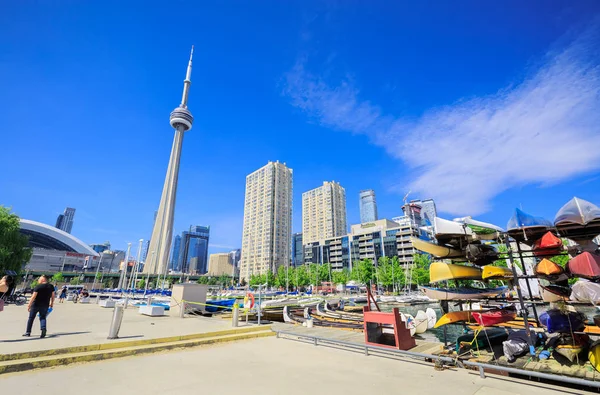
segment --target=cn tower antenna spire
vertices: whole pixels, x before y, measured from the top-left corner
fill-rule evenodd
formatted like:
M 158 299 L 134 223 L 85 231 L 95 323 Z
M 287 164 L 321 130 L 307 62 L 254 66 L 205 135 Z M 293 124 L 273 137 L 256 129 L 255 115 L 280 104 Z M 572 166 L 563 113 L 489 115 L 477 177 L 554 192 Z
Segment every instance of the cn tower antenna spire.
M 192 45 L 188 66 L 186 74 L 186 77 L 184 81 L 184 88 L 181 102 L 180 107 L 185 108 L 187 108 L 187 105 L 189 89 L 191 83 L 192 61 L 194 46 Z

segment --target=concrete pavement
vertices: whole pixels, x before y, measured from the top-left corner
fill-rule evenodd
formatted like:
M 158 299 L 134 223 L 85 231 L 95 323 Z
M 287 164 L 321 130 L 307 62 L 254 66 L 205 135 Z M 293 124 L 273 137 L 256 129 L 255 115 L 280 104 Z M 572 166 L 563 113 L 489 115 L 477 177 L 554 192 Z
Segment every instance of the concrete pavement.
M 476 372 L 471 373 L 464 370 L 435 371 L 431 364 L 408 362 L 366 356 L 356 353 L 273 338 L 265 338 L 184 351 L 159 354 L 62 367 L 46 370 L 0 376 L 0 388 L 10 394 L 28 394 L 42 391 L 46 394 L 68 395 L 83 392 L 87 395 L 122 393 L 137 393 L 146 395 L 172 393 L 183 394 L 213 393 L 224 394 L 319 394 L 323 393 L 366 394 L 395 394 L 400 393 L 470 395 L 531 395 L 582 394 L 582 392 L 533 382 L 519 381 L 502 377 L 481 379 Z
M 54 310 L 48 317 L 48 337 L 44 339 L 39 339 L 40 329 L 38 318 L 34 323 L 32 337 L 26 339 L 21 336 L 25 331 L 28 314 L 26 306 L 7 305 L 0 315 L 0 352 L 6 354 L 103 343 L 157 338 L 217 331 L 231 329 L 231 322 L 226 320 L 204 317 L 187 317 L 183 319 L 169 316 L 161 317 L 151 317 L 140 315 L 137 308 L 130 306 L 125 312 L 119 335 L 121 339 L 113 340 L 107 340 L 113 309 L 102 308 L 95 304 L 75 304 L 71 302 L 55 303 Z

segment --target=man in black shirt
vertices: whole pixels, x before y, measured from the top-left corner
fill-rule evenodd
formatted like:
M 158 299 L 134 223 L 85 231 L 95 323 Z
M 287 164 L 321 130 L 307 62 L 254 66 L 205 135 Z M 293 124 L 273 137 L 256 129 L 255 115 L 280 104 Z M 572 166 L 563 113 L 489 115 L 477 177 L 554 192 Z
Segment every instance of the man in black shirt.
M 55 295 L 54 286 L 48 283 L 48 278 L 43 274 L 38 281 L 38 285 L 34 288 L 33 293 L 28 306 L 29 316 L 26 332 L 23 336 L 30 337 L 31 331 L 35 317 L 39 312 L 41 331 L 41 338 L 46 337 L 46 317 L 48 313 L 48 309 L 53 307 Z

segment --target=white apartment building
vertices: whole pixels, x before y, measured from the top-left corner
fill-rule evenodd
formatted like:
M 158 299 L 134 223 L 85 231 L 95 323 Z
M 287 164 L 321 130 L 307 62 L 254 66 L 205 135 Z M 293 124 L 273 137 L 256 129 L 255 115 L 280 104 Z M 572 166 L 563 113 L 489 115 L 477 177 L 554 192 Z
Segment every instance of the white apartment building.
M 302 196 L 302 236 L 304 245 L 315 242 L 319 242 L 329 238 L 345 235 L 347 233 L 346 212 L 346 202 L 345 189 L 334 181 L 330 182 L 325 181 L 322 186 L 306 192 Z
M 211 254 L 209 259 L 208 272 L 208 276 L 219 276 L 223 275 L 234 276 L 235 274 L 235 268 L 232 263 L 230 253 L 217 253 L 215 254 Z
M 241 260 L 240 265 L 240 277 L 248 280 L 252 274 L 263 274 L 269 271 L 276 272 L 279 266 L 289 264 L 291 257 L 292 194 L 293 171 L 284 163 L 272 162 L 250 174 L 246 178 L 246 182 Z

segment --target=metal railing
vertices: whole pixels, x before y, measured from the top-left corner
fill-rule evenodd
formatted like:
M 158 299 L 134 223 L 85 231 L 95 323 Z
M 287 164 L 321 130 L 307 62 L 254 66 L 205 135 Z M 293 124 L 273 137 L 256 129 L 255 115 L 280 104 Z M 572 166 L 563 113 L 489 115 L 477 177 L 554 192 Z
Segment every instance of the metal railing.
M 530 377 L 595 388 L 600 390 L 600 381 L 594 381 L 578 378 L 514 368 L 498 365 L 467 361 L 462 361 L 445 356 L 436 355 L 400 350 L 389 348 L 356 343 L 310 335 L 286 331 L 275 331 L 277 338 L 287 338 L 281 336 L 292 336 L 299 339 L 304 339 L 316 346 L 320 345 L 329 346 L 334 345 L 341 346 L 359 351 L 364 351 L 364 355 L 383 356 L 387 355 L 402 356 L 430 361 L 441 364 L 445 363 L 453 366 L 465 368 L 466 367 L 477 368 L 481 378 L 486 378 L 485 370 L 500 371 Z

